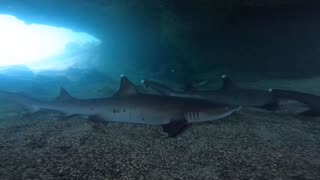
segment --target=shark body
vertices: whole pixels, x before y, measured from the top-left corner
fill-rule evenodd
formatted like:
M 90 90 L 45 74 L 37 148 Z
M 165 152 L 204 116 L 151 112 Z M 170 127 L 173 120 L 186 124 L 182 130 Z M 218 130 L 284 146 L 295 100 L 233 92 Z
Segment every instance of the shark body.
M 278 107 L 278 103 L 276 98 L 274 97 L 272 93 L 266 90 L 253 89 L 245 88 L 240 87 L 235 83 L 228 77 L 224 75 L 222 78 L 223 83 L 221 88 L 216 90 L 212 90 L 202 91 L 198 90 L 184 91 L 177 91 L 170 88 L 162 84 L 152 81 L 147 80 L 143 80 L 142 83 L 147 87 L 151 88 L 156 91 L 163 95 L 168 96 L 182 97 L 191 98 L 203 99 L 215 102 L 236 106 L 247 106 L 261 108 L 269 110 L 274 110 Z
M 64 113 L 69 116 L 72 115 L 83 115 L 105 121 L 121 122 L 126 123 L 133 123 L 153 125 L 159 125 L 163 126 L 163 130 L 168 133 L 169 136 L 175 136 L 188 124 L 215 120 L 223 118 L 231 114 L 239 109 L 239 107 L 232 106 L 214 103 L 202 100 L 185 98 L 143 94 L 139 93 L 133 83 L 123 76 L 121 76 L 120 88 L 114 96 L 109 98 L 85 99 L 78 99 L 71 96 L 68 92 L 63 89 L 62 88 L 60 94 L 54 101 L 41 101 L 22 94 L 0 91 L 0 98 L 4 98 L 17 103 L 23 105 L 33 111 L 36 111 L 40 109 L 56 110 Z
M 301 113 L 300 114 L 300 115 L 311 116 L 320 116 L 320 96 L 315 95 L 301 92 L 288 90 L 274 89 L 271 90 L 271 91 L 277 99 L 285 99 L 294 100 L 302 103 L 308 106 L 310 109 Z

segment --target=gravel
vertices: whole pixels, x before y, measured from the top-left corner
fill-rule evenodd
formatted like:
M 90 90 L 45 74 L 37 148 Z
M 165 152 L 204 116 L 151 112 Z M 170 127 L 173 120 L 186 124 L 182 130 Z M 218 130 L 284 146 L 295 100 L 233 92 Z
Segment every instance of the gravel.
M 0 116 L 0 179 L 138 179 L 320 179 L 320 118 L 307 118 L 285 113 L 276 113 L 260 111 L 253 109 L 243 109 L 239 112 L 222 120 L 207 123 L 190 125 L 180 136 L 173 138 L 166 138 L 160 127 L 142 125 L 92 122 L 82 117 L 75 117 L 67 119 L 61 114 L 56 112 L 44 111 L 29 115 L 15 109 Z

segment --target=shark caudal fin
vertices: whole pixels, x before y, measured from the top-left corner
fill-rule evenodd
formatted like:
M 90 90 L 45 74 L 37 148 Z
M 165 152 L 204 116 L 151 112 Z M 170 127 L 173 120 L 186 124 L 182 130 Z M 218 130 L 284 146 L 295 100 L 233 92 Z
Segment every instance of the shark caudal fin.
M 153 81 L 147 80 L 142 80 L 141 82 L 148 88 L 150 88 L 156 91 L 162 95 L 169 96 L 174 92 L 174 90 L 164 85 Z
M 119 90 L 112 96 L 114 97 L 127 96 L 140 94 L 136 87 L 128 78 L 123 75 L 121 75 L 120 84 Z
M 229 90 L 238 88 L 238 85 L 229 77 L 225 75 L 222 75 L 222 85 L 221 89 L 225 90 Z

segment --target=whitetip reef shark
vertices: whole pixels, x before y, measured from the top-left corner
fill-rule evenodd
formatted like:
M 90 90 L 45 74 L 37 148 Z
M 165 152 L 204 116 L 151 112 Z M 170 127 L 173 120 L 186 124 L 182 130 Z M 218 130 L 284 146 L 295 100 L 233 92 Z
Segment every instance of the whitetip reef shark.
M 204 100 L 178 97 L 162 96 L 158 95 L 144 94 L 138 92 L 135 85 L 124 76 L 121 76 L 120 87 L 114 96 L 106 98 L 86 99 L 79 99 L 71 96 L 65 89 L 61 88 L 60 94 L 55 100 L 49 101 L 39 100 L 23 94 L 0 91 L 0 98 L 4 98 L 11 101 L 24 106 L 35 112 L 41 109 L 56 110 L 62 112 L 68 116 L 77 115 L 84 115 L 88 117 L 105 121 L 154 125 L 160 125 L 163 127 L 163 131 L 167 133 L 169 137 L 176 136 L 188 123 L 198 123 L 220 119 L 230 115 L 235 111 L 239 110 L 240 106 L 233 106 L 216 103 Z
M 209 100 L 209 101 L 236 106 L 250 107 L 254 107 L 269 110 L 276 110 L 278 107 L 278 102 L 271 92 L 267 90 L 253 89 L 239 87 L 236 83 L 232 81 L 230 77 L 223 75 L 222 78 L 222 88 L 215 90 L 196 90 L 192 87 L 190 91 L 180 91 L 174 90 L 162 84 L 158 83 L 154 81 L 146 80 L 140 81 L 146 86 L 144 87 L 150 88 L 165 96 L 180 97 L 193 98 Z
M 320 116 L 320 96 L 315 95 L 301 92 L 289 90 L 274 89 L 270 89 L 270 90 L 277 99 L 285 99 L 294 100 L 304 104 L 307 105 L 310 109 L 301 113 L 300 114 L 300 115 L 307 116 Z

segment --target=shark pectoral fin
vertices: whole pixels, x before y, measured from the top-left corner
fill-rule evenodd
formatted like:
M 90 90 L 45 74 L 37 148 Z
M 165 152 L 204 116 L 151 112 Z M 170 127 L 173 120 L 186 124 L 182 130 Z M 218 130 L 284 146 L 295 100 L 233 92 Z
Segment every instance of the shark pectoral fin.
M 311 110 L 302 111 L 304 112 L 299 113 L 299 115 L 312 117 L 319 116 L 320 116 L 320 113 L 314 111 L 310 109 Z
M 182 132 L 182 130 L 186 127 L 187 123 L 187 120 L 185 119 L 181 120 L 178 120 L 172 121 L 169 123 L 162 126 L 164 133 L 165 131 L 168 135 L 168 137 L 174 137 L 178 135 L 178 134 Z

